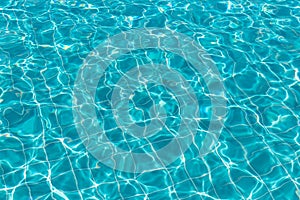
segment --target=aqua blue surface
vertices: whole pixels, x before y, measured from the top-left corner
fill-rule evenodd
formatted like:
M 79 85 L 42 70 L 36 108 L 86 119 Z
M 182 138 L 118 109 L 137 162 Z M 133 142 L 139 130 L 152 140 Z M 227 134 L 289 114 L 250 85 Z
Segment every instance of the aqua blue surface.
M 299 163 L 300 149 L 300 24 L 300 2 L 291 0 L 282 0 L 186 1 L 101 1 L 91 0 L 81 1 L 1 0 L 0 5 L 0 199 L 164 199 L 300 199 L 300 167 Z M 72 89 L 78 71 L 87 55 L 108 37 L 133 28 L 143 27 L 167 27 L 189 36 L 201 45 L 210 55 L 220 72 L 226 91 L 228 114 L 215 151 L 202 158 L 197 157 L 194 150 L 201 144 L 201 134 L 197 138 L 197 142 L 183 154 L 185 159 L 179 158 L 165 169 L 141 173 L 127 173 L 111 169 L 95 159 L 85 148 L 76 131 L 72 113 Z M 136 60 L 146 63 L 149 58 L 158 61 L 167 57 L 174 67 L 186 65 L 182 59 L 171 53 L 164 54 L 155 48 L 126 55 L 115 62 L 124 70 L 136 66 Z M 136 151 L 147 151 L 147 141 L 119 138 L 117 133 L 108 136 L 114 144 L 126 149 L 128 144 Z M 170 99 L 171 94 L 163 87 L 152 88 L 153 98 L 158 101 L 163 98 L 168 99 L 167 109 L 170 115 L 178 116 L 176 101 Z M 100 95 L 110 88 L 103 87 L 105 81 L 116 81 L 117 77 L 108 77 L 99 80 L 98 106 L 103 106 L 100 100 L 110 97 Z M 193 80 L 193 74 L 188 69 L 182 74 L 195 83 L 194 88 L 202 91 L 206 84 L 200 84 L 201 80 Z M 204 119 L 200 125 L 203 130 L 207 129 L 211 113 L 204 108 L 201 112 Z M 146 100 L 145 90 L 142 88 L 136 99 L 137 104 Z M 145 119 L 133 109 L 132 116 L 144 126 Z M 167 123 L 175 132 L 179 121 L 169 119 Z M 164 141 L 170 140 L 173 136 L 167 133 L 161 133 L 156 137 L 166 137 Z M 200 102 L 208 102 L 200 91 L 197 97 Z M 109 126 L 113 124 L 108 118 L 103 118 Z M 98 111 L 100 122 L 104 111 Z M 203 103 L 202 108 L 209 107 L 209 103 Z M 163 146 L 164 142 L 157 144 L 157 148 Z M 107 73 L 112 73 L 114 69 L 110 68 Z M 154 95 L 162 92 L 164 96 Z M 158 139 L 153 137 L 150 142 Z

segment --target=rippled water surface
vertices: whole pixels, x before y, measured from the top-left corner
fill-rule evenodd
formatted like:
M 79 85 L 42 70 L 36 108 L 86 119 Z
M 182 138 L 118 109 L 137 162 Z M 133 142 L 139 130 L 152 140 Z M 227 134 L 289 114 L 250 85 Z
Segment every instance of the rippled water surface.
M 223 1 L 217 0 L 189 1 L 147 1 L 100 1 L 92 0 L 80 1 L 58 0 L 1 0 L 0 5 L 0 199 L 164 199 L 300 199 L 300 193 L 300 134 L 300 2 L 295 0 L 241 0 Z M 204 80 L 205 74 L 197 74 L 191 64 L 177 54 L 157 48 L 138 49 L 122 55 L 113 61 L 98 79 L 94 105 L 97 120 L 85 119 L 90 123 L 97 123 L 105 133 L 111 144 L 131 153 L 155 152 L 177 137 L 184 114 L 178 104 L 180 98 L 165 86 L 155 84 L 148 80 L 133 92 L 128 104 L 130 118 L 140 127 L 146 127 L 151 123 L 153 105 L 158 105 L 157 114 L 164 113 L 164 129 L 153 125 L 152 134 L 144 137 L 131 135 L 118 126 L 113 113 L 122 107 L 112 109 L 109 103 L 114 88 L 119 88 L 121 96 L 125 85 L 117 83 L 127 72 L 145 64 L 158 63 L 168 66 L 181 74 L 193 89 L 199 108 L 199 123 L 193 142 L 186 151 L 166 167 L 138 172 L 125 172 L 106 165 L 88 151 L 78 133 L 73 113 L 73 89 L 79 71 L 88 55 L 110 37 L 133 29 L 153 27 L 176 31 L 193 39 L 196 44 L 201 46 L 219 71 L 220 79 L 225 89 L 227 115 L 222 119 L 224 123 L 217 142 L 212 152 L 204 156 L 199 156 L 199 149 L 206 134 L 213 114 L 208 83 Z M 173 80 L 161 69 L 157 75 Z M 172 155 L 173 151 L 167 151 L 166 155 Z

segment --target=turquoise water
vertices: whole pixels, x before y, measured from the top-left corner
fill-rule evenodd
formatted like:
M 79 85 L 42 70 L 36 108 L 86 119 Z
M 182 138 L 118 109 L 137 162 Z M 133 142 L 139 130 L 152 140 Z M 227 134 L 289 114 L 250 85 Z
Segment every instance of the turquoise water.
M 0 199 L 185 199 L 300 199 L 300 173 L 299 159 L 300 145 L 300 103 L 300 2 L 291 0 L 233 1 L 100 1 L 91 0 L 81 1 L 56 0 L 49 1 L 33 0 L 11 1 L 5 0 L 0 3 Z M 227 115 L 222 119 L 224 123 L 215 147 L 207 155 L 199 156 L 199 150 L 211 123 L 212 109 L 209 87 L 204 75 L 196 72 L 195 67 L 175 53 L 157 48 L 140 49 L 120 56 L 109 65 L 102 77 L 93 77 L 98 81 L 94 108 L 97 118 L 96 122 L 105 132 L 112 145 L 117 146 L 124 151 L 139 153 L 157 151 L 178 136 L 179 125 L 183 121 L 179 98 L 166 87 L 149 82 L 135 91 L 133 97 L 128 103 L 130 111 L 129 116 L 142 128 L 150 124 L 152 105 L 162 105 L 158 113 L 165 113 L 165 128 L 143 138 L 125 133 L 118 126 L 113 115 L 114 111 L 109 103 L 114 89 L 126 87 L 117 83 L 126 72 L 148 63 L 160 63 L 168 66 L 181 74 L 191 86 L 197 100 L 200 119 L 194 141 L 186 151 L 166 167 L 138 172 L 126 172 L 109 166 L 95 157 L 87 148 L 80 136 L 74 115 L 74 86 L 80 70 L 89 54 L 110 37 L 129 30 L 145 27 L 156 27 L 175 31 L 191 38 L 207 52 L 218 71 L 225 89 Z M 172 155 L 173 151 L 167 151 L 166 155 Z M 158 74 L 164 75 L 164 70 Z

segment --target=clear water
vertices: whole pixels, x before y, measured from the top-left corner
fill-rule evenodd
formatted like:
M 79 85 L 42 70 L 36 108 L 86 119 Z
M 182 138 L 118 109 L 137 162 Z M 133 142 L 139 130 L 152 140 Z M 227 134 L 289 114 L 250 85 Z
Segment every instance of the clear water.
M 17 1 L 1 0 L 0 5 L 0 199 L 185 199 L 300 199 L 300 173 L 299 158 L 300 148 L 300 56 L 300 2 L 291 0 L 280 0 L 188 1 L 111 1 L 25 0 Z M 199 104 L 201 118 L 194 143 L 177 159 L 165 167 L 137 173 L 113 169 L 93 156 L 79 136 L 73 113 L 73 89 L 79 71 L 90 52 L 112 36 L 125 31 L 145 27 L 167 28 L 190 37 L 207 52 L 218 70 L 225 89 L 227 114 L 215 148 L 212 152 L 204 156 L 197 155 L 212 116 L 211 103 L 208 97 L 209 92 L 203 76 L 197 75 L 183 58 L 173 53 L 154 48 L 137 50 L 119 57 L 107 68 L 103 77 L 99 77 L 95 99 L 95 108 L 98 118 L 97 123 L 102 126 L 111 144 L 124 150 L 142 153 L 160 149 L 174 139 L 179 128 L 181 111 L 176 99 L 166 87 L 149 83 L 135 92 L 132 100 L 128 102 L 131 116 L 140 127 L 147 127 L 151 118 L 150 106 L 162 103 L 166 116 L 166 129 L 142 139 L 122 133 L 121 129 L 112 129 L 116 126 L 109 103 L 113 87 L 125 87 L 116 84 L 125 72 L 147 63 L 167 63 L 182 74 L 194 90 Z

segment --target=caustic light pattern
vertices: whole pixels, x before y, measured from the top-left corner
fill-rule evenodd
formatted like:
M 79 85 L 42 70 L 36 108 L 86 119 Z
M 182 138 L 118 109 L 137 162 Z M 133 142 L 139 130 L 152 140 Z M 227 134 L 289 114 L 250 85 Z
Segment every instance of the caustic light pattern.
M 244 0 L 218 1 L 111 1 L 27 0 L 21 1 L 5 0 L 0 3 L 0 199 L 193 199 L 300 199 L 300 169 L 299 165 L 300 139 L 299 101 L 300 97 L 300 25 L 300 6 L 298 1 L 286 0 L 275 0 L 250 1 Z M 168 32 L 149 34 L 151 39 L 162 38 L 149 46 L 149 37 L 137 43 L 131 42 L 140 35 L 129 37 L 133 30 L 150 30 L 154 27 Z M 195 53 L 186 49 L 192 39 L 193 46 L 198 48 L 201 62 L 197 62 L 197 57 L 187 57 Z M 216 138 L 209 130 L 214 122 L 223 122 Z M 127 39 L 116 43 L 109 43 L 118 35 Z M 106 55 L 109 62 L 106 68 L 101 68 L 104 60 L 100 55 Z M 83 67 L 100 66 L 96 71 L 85 71 Z M 170 144 L 176 144 L 172 150 L 162 151 Z M 130 158 L 131 155 L 143 155 L 142 160 Z M 97 52 L 97 48 L 112 50 L 108 55 L 104 51 Z M 103 155 L 98 151 L 103 143 Z M 155 165 L 148 165 L 152 157 Z M 184 134 L 180 135 L 180 131 L 185 125 Z M 203 153 L 203 147 L 212 151 Z M 147 48 L 134 48 L 137 44 Z M 113 150 L 113 154 L 107 154 L 108 150 Z M 157 156 L 155 152 L 164 152 Z M 183 38 L 187 39 L 177 44 Z

